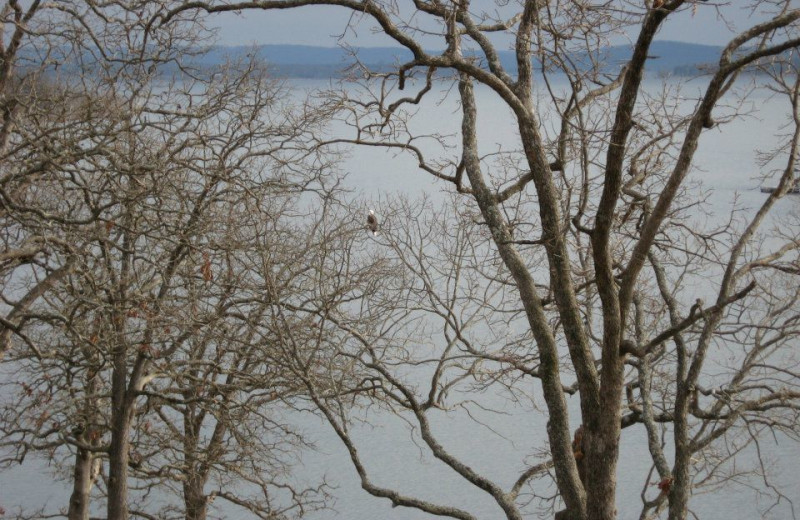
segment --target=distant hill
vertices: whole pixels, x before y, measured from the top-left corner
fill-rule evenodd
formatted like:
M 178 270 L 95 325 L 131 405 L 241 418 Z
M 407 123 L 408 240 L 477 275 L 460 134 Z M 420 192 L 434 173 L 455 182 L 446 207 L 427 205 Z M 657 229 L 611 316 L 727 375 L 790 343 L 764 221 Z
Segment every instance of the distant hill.
M 219 46 L 211 48 L 209 52 L 196 61 L 199 66 L 210 67 L 223 63 L 229 59 L 234 60 L 242 58 L 255 52 L 260 59 L 267 63 L 270 69 L 280 76 L 300 78 L 328 78 L 340 76 L 347 67 L 355 62 L 352 55 L 347 50 L 337 47 L 322 47 L 298 45 L 261 45 L 257 46 L 239 46 L 231 47 Z M 411 58 L 411 53 L 403 48 L 381 47 L 366 47 L 355 49 L 359 60 L 377 70 L 389 70 L 392 65 Z
M 347 66 L 353 63 L 353 56 L 343 48 L 294 45 L 258 45 L 260 46 L 214 47 L 195 63 L 202 67 L 213 67 L 231 59 L 238 59 L 254 52 L 278 75 L 289 77 L 312 78 L 326 78 L 339 76 Z M 657 41 L 652 44 L 647 69 L 649 73 L 681 75 L 694 75 L 700 67 L 712 66 L 718 61 L 721 47 L 669 41 Z M 384 47 L 364 47 L 353 49 L 361 62 L 376 70 L 389 70 L 392 65 L 411 59 L 411 53 L 404 48 Z M 609 72 L 619 67 L 628 60 L 632 51 L 631 46 L 612 46 L 602 52 L 609 66 Z M 513 51 L 501 51 L 499 55 L 504 66 L 512 73 L 517 70 Z

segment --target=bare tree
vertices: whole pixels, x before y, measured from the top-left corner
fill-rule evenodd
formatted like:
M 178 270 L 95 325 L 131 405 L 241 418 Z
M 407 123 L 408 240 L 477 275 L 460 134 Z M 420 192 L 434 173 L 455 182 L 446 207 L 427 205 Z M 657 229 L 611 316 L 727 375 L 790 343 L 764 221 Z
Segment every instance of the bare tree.
M 47 102 L 51 111 L 16 120 L 20 144 L 12 149 L 5 165 L 7 240 L 43 246 L 23 256 L 13 249 L 5 256 L 7 301 L 11 304 L 3 337 L 17 374 L 5 383 L 13 396 L 2 415 L 3 446 L 11 451 L 5 462 L 22 462 L 29 452 L 42 452 L 74 471 L 68 517 L 88 518 L 92 488 L 106 496 L 109 518 L 127 518 L 135 497 L 128 492 L 129 473 L 134 472 L 138 491 L 181 483 L 186 518 L 205 518 L 209 501 L 218 496 L 261 517 L 296 516 L 325 503 L 322 489 L 297 489 L 282 479 L 302 438 L 270 414 L 295 388 L 269 363 L 268 344 L 257 340 L 238 348 L 252 337 L 258 315 L 245 316 L 240 294 L 251 260 L 260 257 L 256 246 L 269 216 L 284 229 L 305 216 L 296 204 L 305 193 L 331 196 L 325 177 L 332 163 L 307 143 L 326 116 L 324 110 L 289 109 L 279 83 L 266 80 L 263 70 L 251 62 L 191 77 L 188 70 L 179 81 L 157 80 L 153 68 L 143 75 L 140 64 L 104 62 L 107 73 L 70 76 L 76 87 L 50 88 L 45 84 L 25 98 L 40 111 Z M 211 429 L 211 443 L 197 443 Z M 220 487 L 216 492 L 203 491 L 211 482 Z M 250 372 L 270 367 L 261 378 Z M 17 154 L 30 159 L 11 164 Z M 248 496 L 248 483 L 257 492 Z
M 690 197 L 687 179 L 703 132 L 737 117 L 723 106 L 724 96 L 760 64 L 769 62 L 776 85 L 795 100 L 796 71 L 781 64 L 796 60 L 800 11 L 789 2 L 751 2 L 766 18 L 735 36 L 723 49 L 696 103 L 682 114 L 673 93 L 654 99 L 642 87 L 651 45 L 660 27 L 678 12 L 698 8 L 716 9 L 722 18 L 728 8 L 683 0 L 644 2 L 525 1 L 491 10 L 465 2 L 414 1 L 413 8 L 375 0 L 271 0 L 255 2 L 185 2 L 155 16 L 150 27 L 162 27 L 184 13 L 333 5 L 352 11 L 355 19 L 366 19 L 414 56 L 389 75 L 365 71 L 366 97 L 341 94 L 342 116 L 356 132 L 321 144 L 348 143 L 395 148 L 411 154 L 423 170 L 447 183 L 476 209 L 499 269 L 487 278 L 503 287 L 506 306 L 512 297 L 518 318 L 525 321 L 532 346 L 518 356 L 499 354 L 497 364 L 539 379 L 546 405 L 549 460 L 528 469 L 510 491 L 487 479 L 449 453 L 428 427 L 437 392 L 448 387 L 437 374 L 426 391 L 401 380 L 376 344 L 382 339 L 317 309 L 328 325 L 338 322 L 362 350 L 348 353 L 381 381 L 384 398 L 409 412 L 430 452 L 461 477 L 490 496 L 508 518 L 521 518 L 518 490 L 536 473 L 551 467 L 563 507 L 557 518 L 616 518 L 616 477 L 622 427 L 645 425 L 659 482 L 658 498 L 646 494 L 643 517 L 666 504 L 669 518 L 686 518 L 693 480 L 712 468 L 692 468 L 692 455 L 745 426 L 752 439 L 760 428 L 795 430 L 797 399 L 797 372 L 781 369 L 785 355 L 777 352 L 796 335 L 797 236 L 788 227 L 772 241 L 760 243 L 758 233 L 777 200 L 793 186 L 797 158 L 796 115 L 789 123 L 792 134 L 776 158 L 782 161 L 779 188 L 743 223 L 735 219 L 720 228 L 690 227 L 690 209 L 702 207 Z M 407 109 L 423 103 L 437 78 L 450 71 L 457 87 L 462 119 L 458 154 L 432 158 L 406 123 Z M 345 413 L 307 378 L 310 394 L 348 448 L 365 490 L 397 504 L 455 518 L 473 518 L 468 512 L 407 497 L 371 483 L 346 426 Z M 480 156 L 475 83 L 487 87 L 508 106 L 520 140 L 489 156 Z M 719 388 L 704 386 L 710 345 L 723 340 L 739 347 L 742 361 Z M 451 341 L 467 356 L 484 356 L 482 349 L 471 351 L 457 324 L 449 324 L 461 300 L 440 299 L 436 313 L 451 329 L 440 367 L 461 366 L 465 377 L 477 378 L 475 370 L 453 360 Z M 602 47 L 613 34 L 632 34 L 634 42 L 630 58 L 622 67 L 610 68 L 603 61 Z M 701 271 L 710 284 L 711 304 L 696 300 L 689 290 Z M 661 450 L 662 423 L 671 423 L 675 455 L 670 462 Z M 580 400 L 580 418 L 571 424 L 564 395 L 576 392 Z M 512 41 L 514 63 L 503 62 L 495 41 Z M 567 78 L 567 90 L 554 86 L 555 73 Z M 434 35 L 442 52 L 429 52 Z M 481 312 L 491 315 L 495 305 L 488 302 Z M 386 309 L 390 325 L 397 310 Z M 443 294 L 433 286 L 424 286 L 432 294 Z M 458 227 L 470 222 L 462 215 Z M 426 79 L 412 81 L 421 71 Z
M 156 2 L 120 2 L 96 5 L 66 0 L 54 2 L 25 2 L 3 1 L 0 37 L 0 103 L 3 115 L 0 142 L 3 172 L 0 200 L 4 228 L 1 273 L 4 280 L 4 303 L 0 333 L 0 357 L 7 350 L 12 336 L 25 339 L 21 314 L 75 268 L 69 245 L 48 229 L 49 225 L 67 224 L 49 200 L 41 207 L 33 194 L 39 182 L 48 183 L 57 169 L 73 167 L 86 157 L 99 153 L 98 149 L 89 147 L 95 132 L 107 130 L 108 106 L 90 104 L 87 93 L 96 99 L 109 95 L 109 91 L 126 87 L 135 90 L 141 78 L 152 78 L 157 65 L 179 65 L 179 58 L 186 58 L 193 52 L 190 44 L 202 42 L 204 30 L 201 24 L 177 24 L 159 31 L 150 31 L 144 42 L 142 26 L 162 5 Z M 85 214 L 73 218 L 70 224 L 91 226 L 96 216 Z M 26 284 L 16 283 L 24 277 Z
M 293 484 L 288 470 L 301 449 L 309 446 L 303 436 L 292 427 L 286 416 L 296 408 L 304 389 L 284 360 L 274 331 L 273 298 L 281 297 L 293 300 L 313 298 L 312 288 L 296 281 L 306 274 L 308 266 L 298 261 L 334 239 L 341 228 L 330 228 L 303 212 L 290 209 L 299 202 L 300 186 L 282 188 L 266 183 L 261 185 L 241 179 L 247 189 L 239 203 L 231 206 L 228 201 L 214 212 L 222 231 L 207 245 L 208 263 L 201 266 L 199 276 L 195 265 L 188 266 L 181 286 L 194 296 L 179 308 L 170 309 L 177 330 L 184 331 L 161 348 L 150 344 L 158 376 L 142 393 L 146 398 L 137 417 L 135 453 L 131 462 L 138 478 L 155 480 L 161 486 L 181 488 L 176 492 L 183 497 L 185 518 L 205 519 L 213 504 L 230 513 L 231 505 L 259 518 L 295 518 L 326 505 L 326 487 L 302 488 Z M 320 184 L 318 194 L 325 200 L 333 195 Z M 315 331 L 305 323 L 298 323 L 293 327 Z M 308 205 L 318 197 L 306 193 Z M 248 167 L 247 175 L 256 171 Z

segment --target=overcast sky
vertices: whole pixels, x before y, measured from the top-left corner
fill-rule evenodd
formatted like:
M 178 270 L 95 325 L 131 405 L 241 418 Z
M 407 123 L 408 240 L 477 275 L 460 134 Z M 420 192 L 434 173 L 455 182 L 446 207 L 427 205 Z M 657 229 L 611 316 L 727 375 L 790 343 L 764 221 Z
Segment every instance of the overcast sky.
M 337 46 L 337 38 L 346 28 L 351 12 L 343 8 L 322 6 L 295 9 L 267 11 L 245 11 L 240 14 L 228 13 L 214 17 L 211 22 L 219 28 L 219 44 L 226 45 L 275 44 L 295 44 L 325 46 Z M 716 9 L 709 3 L 698 3 L 695 12 L 688 10 L 671 17 L 658 35 L 658 39 L 717 45 L 726 43 L 733 34 L 719 17 Z M 394 44 L 385 35 L 373 32 L 367 24 L 360 24 L 355 31 L 350 31 L 346 40 L 352 45 L 363 46 L 385 46 Z M 721 8 L 728 22 L 739 30 L 754 24 L 750 11 L 737 7 L 726 6 Z M 728 4 L 739 5 L 749 3 L 735 0 Z

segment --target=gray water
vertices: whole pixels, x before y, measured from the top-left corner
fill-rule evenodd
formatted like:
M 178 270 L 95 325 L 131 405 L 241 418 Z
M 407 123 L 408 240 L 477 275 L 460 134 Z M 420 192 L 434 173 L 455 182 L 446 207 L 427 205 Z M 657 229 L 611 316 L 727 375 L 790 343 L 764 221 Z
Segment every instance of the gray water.
M 431 457 L 419 438 L 402 421 L 386 414 L 371 412 L 367 417 L 371 425 L 356 429 L 354 436 L 373 483 L 440 504 L 455 505 L 483 519 L 501 518 L 501 510 L 481 491 L 476 489 Z M 498 395 L 487 398 L 504 413 L 480 415 L 486 426 L 477 425 L 463 413 L 434 412 L 431 419 L 439 442 L 474 469 L 507 489 L 525 468 L 525 456 L 545 443 L 545 417 L 527 405 L 515 404 Z M 715 215 L 724 218 L 734 204 L 752 209 L 765 198 L 759 191 L 756 149 L 771 147 L 774 133 L 786 114 L 786 105 L 758 92 L 752 107 L 758 110 L 748 119 L 705 132 L 696 160 L 697 172 L 692 175 L 714 191 L 711 199 Z M 388 500 L 371 497 L 363 491 L 346 452 L 327 424 L 308 414 L 298 414 L 293 420 L 318 445 L 318 451 L 305 453 L 294 478 L 299 482 L 316 482 L 322 474 L 334 488 L 335 509 L 310 514 L 309 519 L 366 519 L 407 520 L 435 518 L 413 510 L 392 507 Z M 359 195 L 372 201 L 380 215 L 380 202 L 399 193 L 415 199 L 426 193 L 439 201 L 451 187 L 417 169 L 415 161 L 409 156 L 372 148 L 354 150 L 342 167 L 348 174 L 346 184 Z M 700 519 L 748 520 L 755 518 L 783 519 L 792 517 L 792 507 L 786 500 L 764 513 L 773 502 L 761 499 L 746 480 L 715 493 L 694 497 L 691 507 Z M 0 505 L 10 513 L 18 506 L 49 506 L 52 510 L 66 505 L 69 491 L 58 483 L 51 483 L 46 464 L 27 464 L 0 474 Z M 619 519 L 637 518 L 641 507 L 639 495 L 651 464 L 643 430 L 633 428 L 623 432 L 623 447 L 618 476 Z M 508 109 L 488 90 L 478 88 L 479 135 L 483 153 L 518 139 Z M 771 479 L 788 498 L 800 505 L 800 479 L 794 469 L 800 458 L 800 446 L 783 440 L 764 439 L 764 455 L 773 461 Z M 435 128 L 442 133 L 456 133 L 459 126 L 456 99 L 452 95 L 438 104 L 427 105 L 416 114 L 414 124 L 417 129 Z M 780 202 L 775 214 L 781 216 L 800 211 L 800 199 L 789 197 Z M 326 86 L 324 82 L 296 81 L 297 92 Z M 577 397 L 570 397 L 573 424 L 577 424 Z M 537 395 L 538 385 L 527 379 L 528 392 Z M 692 102 L 689 88 L 687 104 Z

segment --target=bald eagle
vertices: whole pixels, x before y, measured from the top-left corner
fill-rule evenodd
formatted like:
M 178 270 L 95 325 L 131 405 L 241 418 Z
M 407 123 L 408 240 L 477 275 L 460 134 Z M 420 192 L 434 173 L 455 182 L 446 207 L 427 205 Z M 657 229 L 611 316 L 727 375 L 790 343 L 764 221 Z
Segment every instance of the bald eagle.
M 373 210 L 369 210 L 369 213 L 367 217 L 367 228 L 371 231 L 373 235 L 377 235 L 378 229 L 378 221 L 375 215 Z

